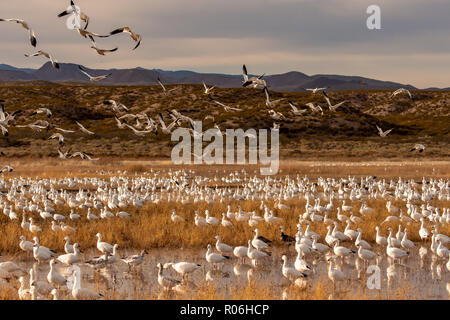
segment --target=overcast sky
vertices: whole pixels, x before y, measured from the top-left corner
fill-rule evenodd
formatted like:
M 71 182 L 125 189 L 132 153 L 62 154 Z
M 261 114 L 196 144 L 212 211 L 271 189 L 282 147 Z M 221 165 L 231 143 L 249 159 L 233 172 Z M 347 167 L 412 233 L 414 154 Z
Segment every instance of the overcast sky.
M 244 62 L 251 73 L 277 74 L 295 70 L 310 74 L 328 73 L 348 75 L 359 75 L 377 79 L 396 81 L 422 88 L 431 86 L 450 87 L 450 0 L 444 0 L 207 0 L 128 0 L 124 1 L 98 0 L 77 0 L 76 3 L 91 19 L 88 31 L 105 34 L 120 26 L 129 26 L 144 37 L 141 47 L 131 52 L 134 44 L 128 36 L 122 35 L 98 40 L 99 47 L 108 49 L 119 45 L 119 51 L 105 57 L 98 56 L 90 47 L 90 43 L 66 27 L 66 18 L 57 18 L 57 14 L 68 6 L 69 0 L 16 0 L 0 2 L 0 18 L 22 18 L 32 26 L 38 38 L 38 48 L 50 52 L 61 62 L 72 62 L 94 68 L 128 68 L 137 67 L 239 74 Z M 18 25 L 2 22 L 0 26 L 1 38 L 0 62 L 20 67 L 40 67 L 45 61 L 44 57 L 24 58 L 24 53 L 33 51 L 25 30 Z M 367 7 L 374 3 L 381 7 L 381 30 L 368 30 L 366 26 Z

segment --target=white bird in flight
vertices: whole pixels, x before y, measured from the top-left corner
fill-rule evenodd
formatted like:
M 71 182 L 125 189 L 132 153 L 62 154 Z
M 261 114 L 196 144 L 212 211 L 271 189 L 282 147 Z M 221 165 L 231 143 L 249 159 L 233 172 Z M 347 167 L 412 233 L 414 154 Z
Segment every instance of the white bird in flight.
M 34 32 L 31 28 L 24 20 L 20 19 L 0 19 L 0 21 L 7 22 L 14 22 L 22 25 L 23 28 L 29 31 L 29 36 L 31 45 L 35 48 L 37 44 L 37 40 Z
M 314 94 L 315 94 L 320 91 L 322 91 L 328 89 L 328 87 L 323 87 L 325 88 L 319 88 L 307 89 L 305 90 L 310 91 Z
M 60 66 L 56 59 L 53 58 L 51 54 L 48 53 L 41 50 L 40 50 L 35 53 L 31 54 L 25 54 L 25 57 L 32 57 L 39 56 L 43 56 L 50 60 L 50 61 L 52 65 L 55 69 L 60 69 Z
M 328 96 L 326 92 L 324 91 L 323 90 L 323 94 L 328 104 L 330 111 L 335 112 L 337 108 L 338 108 L 347 102 L 348 101 L 344 101 L 337 104 L 336 105 L 332 105 Z
M 386 131 L 384 131 L 377 125 L 378 132 L 381 137 L 386 137 L 393 129 L 393 128 Z
M 409 90 L 402 88 L 399 89 L 393 92 L 391 96 L 390 96 L 391 98 L 403 93 L 408 94 L 411 100 L 412 98 L 412 96 Z
M 91 82 L 97 82 L 107 78 L 112 75 L 112 73 L 105 75 L 99 76 L 95 76 L 97 77 L 92 76 L 85 71 L 81 66 L 78 66 L 79 70 L 88 77 Z
M 413 148 L 412 147 L 410 151 L 412 152 L 418 150 L 420 154 L 421 153 L 425 150 L 425 146 L 421 144 L 415 144 Z

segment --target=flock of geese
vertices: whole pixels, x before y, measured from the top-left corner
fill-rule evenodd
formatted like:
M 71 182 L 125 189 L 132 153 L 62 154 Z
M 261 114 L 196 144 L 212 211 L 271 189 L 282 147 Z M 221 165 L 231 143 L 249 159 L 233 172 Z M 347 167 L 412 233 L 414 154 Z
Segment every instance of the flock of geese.
M 81 267 L 105 268 L 112 272 L 112 266 L 118 263 L 126 263 L 129 273 L 145 262 L 145 256 L 151 249 L 126 257 L 119 257 L 119 244 L 106 243 L 99 232 L 91 236 L 97 239 L 95 248 L 101 255 L 94 258 L 83 257 L 80 247 L 78 243 L 70 244 L 70 235 L 75 234 L 82 224 L 120 219 L 133 223 L 132 216 L 124 210 L 131 208 L 138 210 L 147 204 L 166 202 L 170 205 L 180 204 L 209 205 L 203 217 L 200 212 L 177 214 L 175 208 L 166 218 L 174 224 L 192 224 L 198 233 L 213 227 L 218 236 L 206 246 L 203 262 L 190 260 L 157 262 L 157 281 L 164 291 L 183 293 L 194 284 L 188 277 L 203 268 L 211 268 L 205 279 L 211 282 L 224 265 L 234 261 L 236 275 L 241 274 L 242 266 L 247 266 L 248 281 L 252 280 L 253 272 L 266 268 L 279 268 L 280 275 L 288 282 L 305 289 L 319 272 L 317 261 L 328 264 L 327 275 L 337 291 L 339 283 L 361 278 L 370 263 L 382 266 L 381 261 L 387 258 L 388 266 L 386 270 L 389 282 L 408 259 L 420 259 L 422 269 L 442 275 L 444 268 L 450 272 L 449 245 L 450 237 L 439 230 L 448 230 L 450 220 L 450 208 L 431 206 L 431 202 L 450 201 L 450 183 L 449 179 L 411 180 L 378 180 L 374 177 L 322 178 L 313 181 L 306 177 L 259 177 L 237 172 L 214 178 L 195 175 L 195 171 L 156 172 L 139 177 L 113 176 L 108 179 L 87 177 L 81 178 L 40 179 L 22 178 L 0 179 L 0 188 L 8 191 L 0 197 L 0 208 L 10 222 L 19 224 L 24 234 L 17 238 L 17 246 L 36 261 L 33 267 L 27 272 L 20 262 L 0 261 L 0 285 L 14 286 L 14 279 L 19 277 L 19 299 L 40 299 L 70 297 L 77 299 L 102 299 L 103 294 L 82 286 Z M 369 207 L 367 201 L 384 201 L 389 215 L 375 226 L 375 242 L 364 240 L 361 225 L 380 214 L 376 209 Z M 254 237 L 237 246 L 231 246 L 221 239 L 221 230 L 239 231 L 245 224 L 254 231 Z M 294 208 L 286 203 L 295 199 L 305 199 L 304 213 L 298 214 L 297 233 L 292 236 L 285 233 L 286 215 L 292 214 Z M 63 252 L 46 247 L 39 240 L 40 235 L 61 233 L 65 234 Z M 262 225 L 279 230 L 279 239 L 269 239 L 258 231 Z M 239 204 L 244 201 L 261 202 L 256 210 L 245 212 Z M 227 212 L 220 213 L 212 212 L 214 203 L 228 203 Z M 168 274 L 167 268 L 180 275 L 180 279 Z M 327 234 L 317 232 L 320 226 L 326 227 Z M 281 258 L 278 253 L 280 241 L 283 245 Z M 420 242 L 411 241 L 412 236 L 420 238 Z M 345 266 L 351 266 L 351 272 L 344 272 Z M 417 236 L 410 231 L 419 229 Z M 80 190 L 76 192 L 67 191 L 74 188 Z M 429 270 L 425 264 L 431 260 Z M 237 211 L 231 208 L 235 202 Z M 32 242 L 24 235 L 32 236 Z

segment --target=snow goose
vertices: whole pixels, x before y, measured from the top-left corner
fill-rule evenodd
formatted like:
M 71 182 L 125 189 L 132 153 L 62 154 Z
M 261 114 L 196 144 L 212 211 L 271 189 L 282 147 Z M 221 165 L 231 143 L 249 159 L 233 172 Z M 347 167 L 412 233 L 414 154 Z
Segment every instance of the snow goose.
M 402 227 L 400 223 L 398 227 L 398 232 L 396 233 L 396 237 L 399 241 L 400 240 L 403 238 L 404 234 L 405 233 L 401 231 L 401 227 Z
M 251 240 L 248 240 L 248 246 L 247 255 L 251 260 L 256 262 L 257 261 L 270 256 L 266 253 L 253 248 Z
M 206 87 L 208 86 L 204 83 L 206 82 L 203 82 L 204 89 L 205 89 L 204 93 L 205 95 L 209 95 L 211 92 L 215 87 L 216 86 L 210 87 Z
M 329 110 L 333 112 L 336 112 L 336 110 L 347 102 L 348 101 L 344 101 L 334 105 L 332 105 L 330 100 L 326 92 L 324 91 L 322 92 L 329 107 Z
M 122 219 L 124 219 L 131 218 L 131 214 L 127 212 L 124 211 L 120 211 L 116 213 L 116 217 L 118 217 Z
M 66 225 L 62 222 L 61 221 L 60 226 L 61 230 L 66 233 L 72 233 L 76 232 L 76 229 L 70 226 Z
M 175 210 L 176 209 L 172 210 L 171 217 L 172 222 L 177 223 L 181 223 L 186 221 L 181 217 L 177 215 Z
M 289 280 L 293 281 L 300 277 L 305 278 L 308 276 L 294 268 L 290 267 L 288 267 L 287 263 L 287 259 L 286 255 L 283 255 L 282 257 L 283 263 L 282 268 L 282 272 L 283 276 Z
M 38 262 L 39 263 L 50 260 L 50 259 L 56 255 L 56 252 L 53 251 L 48 249 L 49 248 L 42 247 L 40 246 L 38 241 L 35 240 L 35 243 L 33 247 L 33 255 L 34 257 Z
M 34 234 L 42 232 L 42 228 L 35 224 L 34 225 L 34 221 L 33 218 L 30 217 L 29 219 L 30 223 L 29 227 L 30 229 L 28 230 Z
M 215 237 L 217 241 L 216 244 L 216 249 L 222 254 L 228 254 L 232 252 L 233 252 L 233 247 L 230 246 L 222 242 L 221 241 L 221 237 L 218 235 Z
M 327 234 L 325 238 L 325 242 L 330 246 L 332 247 L 333 246 L 335 241 L 338 240 L 338 239 L 333 236 L 332 233 L 332 226 L 328 225 L 327 228 Z
M 415 248 L 415 243 L 408 239 L 407 240 L 408 230 L 405 228 L 402 240 L 401 241 L 401 246 L 405 249 L 411 249 Z
M 224 213 L 222 213 L 222 217 L 221 224 L 223 227 L 231 227 L 234 225 L 231 222 L 226 219 L 226 214 Z
M 358 235 L 356 241 L 355 239 L 355 244 L 356 246 L 360 246 L 364 249 L 371 249 L 372 246 L 366 241 L 364 240 L 362 240 L 362 230 L 363 229 L 359 228 L 356 230 L 358 231 Z
M 253 246 L 254 247 L 258 250 L 266 249 L 270 247 L 269 246 L 266 242 L 261 239 L 260 240 L 259 231 L 260 230 L 256 229 L 254 231 L 255 235 L 251 242 Z
M 70 253 L 58 256 L 57 260 L 62 263 L 67 265 L 71 265 L 80 262 L 79 251 L 78 247 L 78 243 L 76 243 L 73 245 L 73 249 L 74 253 Z
M 36 37 L 34 32 L 28 24 L 28 23 L 21 19 L 0 19 L 0 21 L 5 22 L 13 22 L 19 24 L 21 24 L 24 29 L 28 30 L 30 42 L 33 47 L 36 47 L 37 43 Z
M 200 227 L 209 226 L 209 225 L 205 218 L 201 217 L 197 211 L 195 213 L 194 222 L 196 226 Z
M 181 274 L 184 279 L 188 274 L 193 272 L 201 267 L 201 265 L 199 264 L 187 262 L 183 262 L 173 263 L 169 262 L 169 263 L 164 264 L 164 268 L 167 268 L 171 266 L 177 273 Z
M 96 221 L 100 219 L 96 216 L 97 215 L 92 214 L 90 208 L 88 208 L 88 211 L 86 217 L 89 221 Z
M 436 240 L 440 240 L 443 244 L 446 244 L 450 242 L 450 237 L 446 236 L 448 235 L 441 234 L 439 233 L 437 225 L 436 224 L 434 230 L 435 238 Z
M 102 237 L 100 233 L 98 233 L 96 234 L 97 240 L 97 249 L 104 254 L 107 253 L 112 253 L 113 249 L 113 247 L 111 244 L 104 242 L 102 242 Z
M 379 226 L 376 226 L 376 243 L 379 245 L 386 246 L 387 244 L 387 238 L 382 236 L 381 237 L 380 230 Z
M 338 226 L 337 222 L 334 222 L 334 227 L 331 234 L 333 237 L 341 241 L 347 241 L 351 239 L 348 236 L 341 232 L 337 230 Z
M 358 254 L 359 258 L 365 261 L 369 261 L 372 260 L 377 257 L 377 254 L 371 250 L 365 249 L 361 245 L 357 245 L 358 249 Z
M 450 250 L 443 245 L 441 240 L 435 240 L 438 242 L 438 246 L 436 250 L 436 253 L 439 257 L 444 258 L 448 258 Z
M 209 243 L 207 247 L 206 258 L 207 262 L 211 263 L 215 265 L 223 262 L 230 258 L 229 256 L 225 256 L 221 254 L 219 254 L 212 252 L 212 247 Z
M 98 299 L 103 297 L 103 295 L 92 290 L 86 288 L 82 288 L 81 285 L 81 269 L 77 266 L 73 266 L 72 269 L 72 273 L 74 281 L 73 283 L 73 287 L 71 292 L 74 299 L 81 300 L 87 300 Z
M 334 267 L 334 263 L 332 259 L 330 259 L 330 262 L 328 270 L 328 275 L 329 279 L 333 282 L 333 286 L 335 290 L 336 288 L 336 282 L 342 281 L 346 279 L 346 277 L 344 273 L 340 270 Z
M 129 34 L 130 36 L 136 43 L 135 47 L 131 50 L 133 50 L 137 49 L 140 45 L 142 41 L 142 36 L 138 34 L 133 32 L 129 27 L 123 27 L 113 30 L 110 34 L 110 35 L 114 35 L 118 34 L 125 33 Z
M 357 239 L 359 233 L 357 231 L 350 229 L 350 220 L 347 220 L 347 224 L 345 230 L 344 229 L 344 234 L 349 237 L 352 241 L 356 240 L 356 237 Z
M 127 257 L 122 258 L 121 260 L 127 264 L 129 268 L 129 272 L 130 271 L 132 267 L 136 267 L 144 262 L 144 256 L 149 253 L 145 250 L 142 250 L 140 254 L 138 255 L 134 255 Z
M 425 221 L 424 218 L 421 218 L 421 225 L 419 231 L 419 235 L 422 240 L 428 240 L 430 236 L 430 232 L 428 230 L 424 225 Z
M 29 241 L 28 242 L 24 236 L 20 236 L 20 241 L 19 245 L 20 249 L 26 252 L 33 252 L 33 243 Z
M 210 216 L 209 210 L 205 210 L 205 216 L 206 222 L 210 225 L 216 226 L 219 225 L 220 221 L 217 218 Z
M 341 246 L 339 246 L 339 240 L 336 240 L 334 244 L 333 251 L 336 256 L 343 257 L 348 256 L 352 254 L 355 254 L 356 252 L 345 247 Z
M 55 232 L 62 231 L 61 227 L 54 221 L 52 221 L 51 224 L 51 229 Z
M 392 236 L 393 231 L 392 228 L 390 228 L 388 229 L 389 233 L 387 240 L 388 244 L 390 244 L 394 247 L 400 247 L 401 245 L 401 241 L 396 238 Z
M 69 216 L 72 221 L 78 220 L 82 217 L 80 215 L 76 214 L 75 214 L 73 209 L 72 208 Z
M 312 248 L 318 251 L 318 252 L 322 253 L 326 252 L 331 249 L 329 246 L 324 244 L 320 243 L 317 242 L 317 238 L 315 236 L 313 239 Z
M 70 240 L 69 236 L 65 236 L 64 240 L 65 240 L 64 250 L 66 254 L 70 254 L 75 252 L 74 251 L 73 245 L 70 244 Z
M 396 90 L 391 94 L 390 98 L 392 98 L 400 94 L 407 94 L 410 98 L 411 100 L 412 98 L 412 96 L 410 91 L 404 88 L 401 88 Z
M 163 275 L 163 265 L 160 263 L 157 264 L 158 272 L 158 284 L 165 289 L 171 290 L 169 289 L 171 289 L 175 286 L 181 283 L 180 281 L 173 279 Z
M 376 128 L 377 126 L 378 134 L 381 136 L 379 137 L 383 137 L 383 138 L 388 136 L 388 134 L 394 129 L 392 128 L 388 130 L 384 131 L 377 125 Z
M 248 247 L 242 246 L 237 246 L 239 247 L 235 247 L 233 251 L 234 256 L 242 260 L 246 258 L 248 255 L 247 256 L 248 251 Z
M 258 88 L 262 89 L 267 87 L 266 81 L 262 79 L 265 75 L 265 74 L 260 75 L 262 76 L 257 77 L 253 77 L 249 78 L 248 75 L 247 69 L 245 63 L 243 66 L 243 79 L 242 85 L 243 87 L 247 87 Z
M 413 152 L 417 150 L 420 154 L 421 153 L 425 150 L 425 146 L 422 144 L 415 144 L 410 150 L 410 152 Z
M 30 57 L 43 56 L 50 60 L 51 64 L 52 64 L 53 68 L 58 69 L 60 69 L 60 66 L 58 62 L 54 59 L 52 55 L 44 51 L 40 50 L 32 54 L 25 54 L 25 57 Z
M 50 262 L 50 270 L 47 276 L 47 281 L 54 286 L 57 287 L 65 286 L 67 284 L 67 280 L 60 274 L 56 271 L 54 266 L 56 262 L 55 263 L 55 259 L 51 259 Z
M 409 252 L 406 251 L 392 246 L 390 242 L 388 240 L 388 245 L 386 251 L 388 256 L 394 259 L 395 262 L 395 259 L 400 259 L 409 255 Z
M 312 273 L 312 270 L 310 266 L 308 266 L 308 265 L 305 260 L 304 260 L 301 252 L 298 252 L 297 255 L 296 259 L 294 263 L 294 266 L 296 270 L 306 275 L 308 275 Z
M 92 83 L 98 82 L 107 78 L 111 76 L 113 74 L 111 73 L 105 75 L 97 76 L 92 76 L 88 73 L 80 66 L 78 66 L 79 70 L 89 78 L 90 82 L 94 82 Z

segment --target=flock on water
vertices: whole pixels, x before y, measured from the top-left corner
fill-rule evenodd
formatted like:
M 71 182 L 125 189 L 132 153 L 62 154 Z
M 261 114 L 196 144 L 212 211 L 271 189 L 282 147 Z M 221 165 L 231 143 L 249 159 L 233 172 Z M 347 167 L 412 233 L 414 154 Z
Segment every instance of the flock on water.
M 128 267 L 126 273 L 131 274 L 145 263 L 146 254 L 152 254 L 152 249 L 147 248 L 134 255 L 121 256 L 119 244 L 105 242 L 101 233 L 90 234 L 96 241 L 95 248 L 81 248 L 78 243 L 71 243 L 71 237 L 82 225 L 114 219 L 125 219 L 126 223 L 133 223 L 133 214 L 146 214 L 142 208 L 148 204 L 167 203 L 174 206 L 178 204 L 198 206 L 204 204 L 208 207 L 203 214 L 199 211 L 178 213 L 175 209 L 165 213 L 169 224 L 178 225 L 193 224 L 195 233 L 200 234 L 213 227 L 218 233 L 204 248 L 203 262 L 186 258 L 181 261 L 159 261 L 155 267 L 158 271 L 157 280 L 163 291 L 185 292 L 191 281 L 192 274 L 198 283 L 199 270 L 210 269 L 205 280 L 226 265 L 248 266 L 248 276 L 251 281 L 250 271 L 276 267 L 286 282 L 305 289 L 318 272 L 317 261 L 328 264 L 327 275 L 338 293 L 340 284 L 357 276 L 342 270 L 347 264 L 360 273 L 370 265 L 379 265 L 383 259 L 387 260 L 387 276 L 410 259 L 417 258 L 424 264 L 431 260 L 430 270 L 441 273 L 450 272 L 449 245 L 450 237 L 440 231 L 447 230 L 450 222 L 450 208 L 430 204 L 450 202 L 450 181 L 445 179 L 415 180 L 388 180 L 371 177 L 326 178 L 320 177 L 315 180 L 300 176 L 270 177 L 262 178 L 236 172 L 222 177 L 195 176 L 193 171 L 181 170 L 148 174 L 139 177 L 113 176 L 109 178 L 71 178 L 49 179 L 15 178 L 0 180 L 0 187 L 9 191 L 1 197 L 0 207 L 4 215 L 23 229 L 23 234 L 17 236 L 16 245 L 27 254 L 24 262 L 36 261 L 28 272 L 19 261 L 4 261 L 0 263 L 0 278 L 7 280 L 18 278 L 20 285 L 18 295 L 20 299 L 45 299 L 52 298 L 97 299 L 108 293 L 94 291 L 82 285 L 82 269 L 91 266 L 94 270 L 105 269 L 114 273 L 114 266 L 121 264 Z M 365 239 L 361 226 L 378 215 L 380 209 L 371 208 L 367 203 L 374 200 L 384 202 L 388 216 L 374 227 L 375 241 Z M 290 235 L 285 233 L 287 215 L 292 215 L 295 208 L 288 202 L 297 199 L 305 200 L 305 206 L 297 218 L 297 233 Z M 237 245 L 231 245 L 222 240 L 222 231 L 241 232 L 243 225 L 253 230 L 253 237 Z M 46 246 L 39 240 L 41 235 L 64 233 L 63 252 Z M 264 226 L 278 231 L 279 239 L 271 239 L 259 231 Z M 254 210 L 245 212 L 240 205 L 247 200 L 261 204 Z M 227 212 L 213 212 L 215 203 L 227 204 Z M 91 250 L 99 252 L 100 256 L 84 253 Z M 14 282 L 1 282 L 8 287 Z

